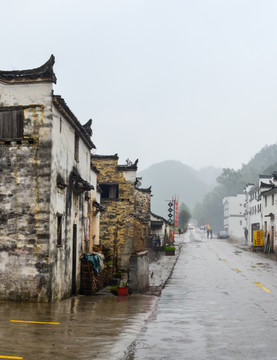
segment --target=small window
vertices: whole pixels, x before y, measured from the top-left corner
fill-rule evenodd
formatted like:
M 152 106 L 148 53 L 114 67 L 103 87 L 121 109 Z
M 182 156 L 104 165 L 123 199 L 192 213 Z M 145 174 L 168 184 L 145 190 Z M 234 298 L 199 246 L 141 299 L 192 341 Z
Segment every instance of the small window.
M 0 112 L 0 139 L 7 139 L 11 140 L 22 139 L 23 137 L 23 130 L 24 114 L 23 110 L 9 110 L 11 111 L 6 111 Z
M 78 163 L 79 159 L 79 137 L 75 131 L 74 149 L 74 158 Z
M 57 215 L 57 246 L 60 247 L 62 246 L 62 215 Z
M 274 194 L 272 194 L 272 205 L 274 205 Z
M 265 196 L 265 207 L 267 207 L 267 196 Z
M 99 187 L 101 187 L 102 193 L 101 197 L 104 199 L 117 199 L 118 197 L 118 184 L 106 185 L 108 184 L 103 184 Z
M 242 225 L 242 221 L 240 221 L 240 227 Z

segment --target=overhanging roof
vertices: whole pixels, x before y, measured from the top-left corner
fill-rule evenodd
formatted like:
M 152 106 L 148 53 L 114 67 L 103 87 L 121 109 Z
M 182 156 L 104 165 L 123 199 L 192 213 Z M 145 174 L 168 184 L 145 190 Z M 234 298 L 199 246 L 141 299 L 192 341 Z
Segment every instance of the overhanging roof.
M 53 103 L 56 108 L 64 117 L 71 125 L 77 132 L 77 133 L 82 139 L 85 143 L 90 149 L 94 148 L 95 149 L 96 148 L 94 144 L 91 140 L 89 135 L 85 129 L 78 120 L 77 118 L 70 109 L 63 98 L 61 96 L 57 95 L 53 95 Z
M 47 62 L 41 66 L 37 68 L 26 70 L 18 70 L 6 71 L 4 70 L 0 71 L 0 81 L 7 83 L 24 83 L 29 82 L 27 83 L 41 82 L 56 83 L 56 77 L 53 70 L 53 66 L 55 62 L 55 58 L 52 54 Z

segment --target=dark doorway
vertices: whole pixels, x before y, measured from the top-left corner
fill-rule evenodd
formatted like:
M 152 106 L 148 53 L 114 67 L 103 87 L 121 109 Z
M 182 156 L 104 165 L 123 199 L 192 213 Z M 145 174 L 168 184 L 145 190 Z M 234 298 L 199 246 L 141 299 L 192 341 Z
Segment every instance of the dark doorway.
M 251 241 L 253 244 L 254 235 L 254 231 L 259 230 L 260 230 L 260 225 L 259 223 L 255 223 L 251 225 Z
M 275 239 L 274 232 L 275 234 L 274 227 L 274 226 L 271 226 L 271 252 L 274 252 L 274 243 Z
M 76 289 L 76 262 L 77 244 L 77 225 L 73 225 L 73 234 L 72 251 L 72 295 L 76 295 L 77 294 Z

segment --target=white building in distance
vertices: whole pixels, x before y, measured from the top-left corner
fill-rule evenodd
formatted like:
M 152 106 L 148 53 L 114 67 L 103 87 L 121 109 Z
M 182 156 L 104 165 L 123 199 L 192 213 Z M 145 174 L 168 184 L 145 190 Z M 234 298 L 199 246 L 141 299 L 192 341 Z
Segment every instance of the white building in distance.
M 245 194 L 237 194 L 239 195 L 226 197 L 223 199 L 224 213 L 224 229 L 226 230 L 230 237 L 236 240 L 240 240 L 244 238 L 245 219 L 244 208 L 245 198 Z

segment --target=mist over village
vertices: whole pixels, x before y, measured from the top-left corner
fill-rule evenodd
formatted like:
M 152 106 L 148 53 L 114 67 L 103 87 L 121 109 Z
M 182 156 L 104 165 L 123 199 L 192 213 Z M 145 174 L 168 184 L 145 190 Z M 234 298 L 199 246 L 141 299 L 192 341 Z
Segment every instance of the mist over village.
M 164 359 L 205 360 L 276 359 L 277 346 L 275 340 L 277 292 L 277 144 L 275 130 L 277 114 L 276 25 L 277 5 L 273 2 L 226 0 L 189 1 L 103 0 L 21 2 L 14 0 L 2 5 L 3 54 L 0 65 L 0 359 L 76 359 L 157 360 Z

